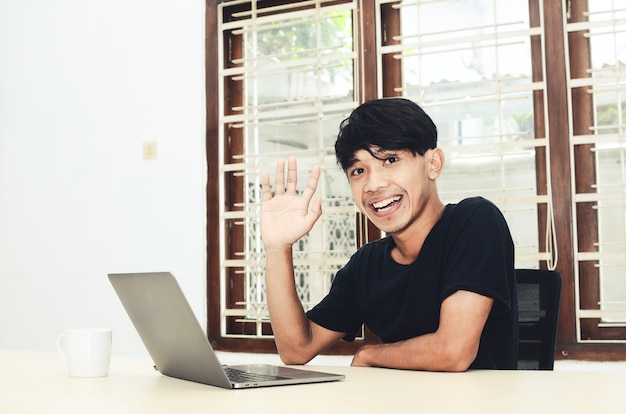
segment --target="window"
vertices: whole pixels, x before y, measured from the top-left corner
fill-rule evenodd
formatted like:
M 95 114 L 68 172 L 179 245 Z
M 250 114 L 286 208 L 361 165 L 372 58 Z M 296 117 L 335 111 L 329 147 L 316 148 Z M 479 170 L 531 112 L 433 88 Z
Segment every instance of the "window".
M 300 177 L 306 177 L 313 165 L 321 165 L 322 171 L 318 192 L 323 201 L 324 215 L 315 228 L 294 247 L 294 263 L 299 295 L 306 309 L 318 302 L 328 290 L 335 273 L 356 249 L 358 240 L 364 240 L 358 214 L 351 200 L 348 184 L 342 172 L 335 167 L 334 142 L 338 123 L 358 104 L 357 84 L 358 61 L 354 33 L 356 3 L 351 1 L 278 3 L 270 2 L 231 1 L 218 5 L 218 43 L 229 46 L 219 49 L 218 86 L 220 126 L 217 141 L 218 157 L 219 241 L 220 335 L 223 339 L 270 338 L 262 347 L 273 347 L 264 289 L 264 254 L 260 237 L 259 218 L 262 172 L 275 170 L 276 159 L 296 155 L 299 162 Z
M 616 1 L 589 1 L 587 10 L 574 3 L 570 12 L 570 20 L 566 27 L 571 64 L 566 68 L 569 108 L 571 163 L 574 169 L 573 191 L 574 235 L 574 279 L 576 339 L 579 344 L 596 343 L 607 345 L 626 343 L 626 225 L 625 221 L 626 193 L 626 169 L 624 143 L 626 136 L 626 99 L 626 8 L 619 9 Z M 582 56 L 574 54 L 579 50 L 586 51 Z
M 312 164 L 322 165 L 323 176 L 319 190 L 325 213 L 314 229 L 294 250 L 299 294 L 306 307 L 315 304 L 327 291 L 335 273 L 361 244 L 381 236 L 354 208 L 345 177 L 335 164 L 333 143 L 340 123 L 358 103 L 380 96 L 404 96 L 422 105 L 438 125 L 441 146 L 448 158 L 439 186 L 444 202 L 455 202 L 469 195 L 481 195 L 494 201 L 503 211 L 515 241 L 517 267 L 555 267 L 565 276 L 558 346 L 562 356 L 588 357 L 601 349 L 605 358 L 624 356 L 626 310 L 624 194 L 626 187 L 623 144 L 624 138 L 622 92 L 626 24 L 623 15 L 610 1 L 594 1 L 588 14 L 585 1 L 572 1 L 569 10 L 559 1 L 459 0 L 423 1 L 357 0 L 263 1 L 207 1 L 207 55 L 208 259 L 209 336 L 218 349 L 265 351 L 274 350 L 264 296 L 264 256 L 258 228 L 260 173 L 274 170 L 277 157 L 298 156 L 300 176 L 306 176 Z M 353 352 L 355 346 L 343 343 L 331 352 Z M 361 341 L 374 340 L 364 331 Z
M 545 149 L 548 135 L 543 124 L 535 122 L 534 112 L 545 109 L 545 86 L 542 66 L 533 72 L 532 55 L 542 56 L 531 41 L 542 39 L 542 26 L 531 23 L 528 2 L 496 2 L 489 0 L 468 2 L 448 1 L 427 2 L 417 1 L 380 1 L 386 3 L 399 10 L 402 26 L 401 35 L 391 42 L 381 40 L 379 61 L 389 58 L 399 60 L 401 68 L 401 81 L 393 86 L 393 91 L 418 102 L 433 118 L 439 130 L 439 145 L 447 155 L 445 171 L 438 181 L 443 202 L 457 202 L 468 196 L 481 195 L 496 203 L 504 213 L 515 241 L 517 267 L 537 267 L 541 260 L 552 266 L 552 240 L 540 247 L 539 240 L 550 236 L 552 220 L 546 179 L 538 183 L 536 176 L 546 176 Z M 542 192 L 537 191 L 540 183 L 544 187 Z M 539 213 L 544 227 L 539 226 Z M 447 13 L 454 7 L 455 13 Z

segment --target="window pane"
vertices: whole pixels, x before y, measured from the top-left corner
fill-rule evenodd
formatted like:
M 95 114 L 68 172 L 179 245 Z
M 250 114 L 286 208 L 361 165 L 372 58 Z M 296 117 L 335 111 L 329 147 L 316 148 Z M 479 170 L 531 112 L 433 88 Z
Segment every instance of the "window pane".
M 598 227 L 595 244 L 579 247 L 576 256 L 578 274 L 576 288 L 579 323 L 577 336 L 580 342 L 606 340 L 614 342 L 626 342 L 626 337 L 616 329 L 626 326 L 626 157 L 625 149 L 626 129 L 626 101 L 624 97 L 626 92 L 626 9 L 617 10 L 617 1 L 589 1 L 588 21 L 572 23 L 567 26 L 571 36 L 585 39 L 589 48 L 589 65 L 572 73 L 568 83 L 572 96 L 581 90 L 591 98 L 592 123 L 587 130 L 572 137 L 573 149 L 579 155 L 574 162 L 593 159 L 593 185 L 579 186 L 575 199 L 576 211 L 585 208 L 596 211 Z M 586 233 L 584 215 L 578 218 L 578 239 Z M 573 117 L 572 123 L 576 121 L 576 110 L 581 103 L 572 97 Z M 570 53 L 575 53 L 574 46 L 570 45 Z M 595 271 L 584 271 L 592 267 Z M 585 167 L 577 166 L 581 170 Z
M 551 254 L 540 250 L 538 241 L 540 237 L 539 206 L 548 204 L 548 196 L 540 195 L 537 186 L 537 147 L 546 147 L 546 131 L 535 132 L 539 128 L 534 121 L 535 106 L 534 93 L 543 91 L 543 83 L 533 81 L 534 77 L 543 79 L 542 74 L 532 74 L 531 36 L 541 36 L 541 27 L 531 27 L 529 20 L 529 6 L 527 1 L 493 0 L 478 0 L 470 2 L 447 0 L 432 2 L 409 0 L 392 3 L 400 6 L 403 36 L 398 39 L 401 43 L 380 48 L 383 55 L 390 54 L 402 62 L 403 83 L 400 89 L 403 95 L 422 105 L 438 126 L 440 146 L 446 154 L 446 166 L 439 180 L 439 188 L 444 202 L 456 202 L 465 197 L 479 195 L 491 200 L 501 208 L 511 229 L 516 247 L 516 267 L 537 268 L 540 260 L 551 260 Z M 543 220 L 551 222 L 549 215 Z
M 356 105 L 355 88 L 356 57 L 353 34 L 353 12 L 356 4 L 317 1 L 264 8 L 258 2 L 227 2 L 220 16 L 233 16 L 230 21 L 221 22 L 221 32 L 229 44 L 241 42 L 242 55 L 225 60 L 221 73 L 231 98 L 222 95 L 224 134 L 220 139 L 223 152 L 221 206 L 225 206 L 222 215 L 223 243 L 230 247 L 223 250 L 222 287 L 224 321 L 222 336 L 269 336 L 264 279 L 264 253 L 260 232 L 259 213 L 261 201 L 261 173 L 270 171 L 273 181 L 277 158 L 298 157 L 299 187 L 303 187 L 313 166 L 321 165 L 322 173 L 316 196 L 322 198 L 324 214 L 312 231 L 294 246 L 294 262 L 297 291 L 306 309 L 317 303 L 327 293 L 335 273 L 356 249 L 357 219 L 346 178 L 335 164 L 334 144 L 339 124 Z M 229 14 L 237 6 L 241 11 Z

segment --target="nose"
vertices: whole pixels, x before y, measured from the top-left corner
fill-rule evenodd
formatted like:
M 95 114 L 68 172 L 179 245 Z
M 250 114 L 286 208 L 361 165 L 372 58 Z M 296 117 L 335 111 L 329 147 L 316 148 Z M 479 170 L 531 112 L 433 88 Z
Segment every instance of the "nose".
M 363 189 L 366 192 L 375 192 L 383 188 L 387 187 L 389 184 L 387 176 L 382 168 L 370 168 L 367 175 L 367 179 Z

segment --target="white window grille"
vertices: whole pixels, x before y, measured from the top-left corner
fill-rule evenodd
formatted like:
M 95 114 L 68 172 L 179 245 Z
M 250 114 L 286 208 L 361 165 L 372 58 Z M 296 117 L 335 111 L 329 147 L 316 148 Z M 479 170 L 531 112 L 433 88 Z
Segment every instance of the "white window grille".
M 294 248 L 298 292 L 306 308 L 318 302 L 328 290 L 334 274 L 355 250 L 359 228 L 346 179 L 335 163 L 334 142 L 340 121 L 360 102 L 359 39 L 355 18 L 359 2 L 311 0 L 272 6 L 253 0 L 223 1 L 218 8 L 219 63 L 220 246 L 222 337 L 268 336 L 264 281 L 264 255 L 259 233 L 260 177 L 263 171 L 273 172 L 277 158 L 295 155 L 299 160 L 299 176 L 305 179 L 314 163 L 323 166 L 318 196 L 323 200 L 324 215 L 313 231 Z M 376 0 L 377 16 L 378 92 L 381 97 L 384 74 L 383 60 L 390 57 L 399 61 L 403 79 L 396 92 L 421 104 L 435 121 L 447 162 L 438 186 L 445 202 L 455 202 L 467 196 L 481 195 L 497 203 L 507 219 L 516 244 L 516 267 L 538 267 L 541 261 L 555 268 L 558 259 L 557 236 L 553 232 L 549 152 L 550 133 L 537 116 L 547 119 L 546 107 L 543 1 L 531 2 L 538 17 L 531 23 L 529 1 L 491 0 L 408 0 L 404 1 Z M 575 196 L 575 203 L 596 202 L 599 219 L 598 251 L 576 251 L 576 263 L 596 261 L 602 280 L 600 304 L 592 309 L 577 307 L 577 319 L 598 318 L 605 324 L 626 324 L 625 286 L 626 248 L 626 169 L 624 149 L 624 78 L 626 17 L 615 1 L 590 1 L 589 23 L 567 24 L 567 32 L 587 31 L 594 59 L 587 78 L 570 78 L 568 88 L 586 87 L 595 100 L 596 124 L 587 134 L 571 136 L 572 146 L 593 144 L 598 186 Z M 383 6 L 400 10 L 401 34 L 390 42 L 380 22 Z M 244 44 L 242 57 L 225 56 L 224 43 L 234 35 Z M 229 298 L 228 288 L 236 279 L 244 291 L 236 301 Z M 240 103 L 224 95 L 229 87 L 243 90 Z M 235 250 L 229 250 L 233 232 L 243 235 Z M 228 324 L 253 326 L 253 333 L 230 329 Z M 240 7 L 231 19 L 224 19 L 228 7 Z M 293 39 L 307 35 L 307 42 L 297 43 Z M 577 299 L 582 295 L 576 274 Z M 540 65 L 530 64 L 540 56 Z
M 356 92 L 357 55 L 353 33 L 355 1 L 337 2 L 314 0 L 269 7 L 258 1 L 231 1 L 222 3 L 218 8 L 220 45 L 234 34 L 243 42 L 243 57 L 231 59 L 221 51 L 219 60 L 220 94 L 220 154 L 220 208 L 222 337 L 267 336 L 268 313 L 265 298 L 264 269 L 264 253 L 260 236 L 259 215 L 261 199 L 260 183 L 262 172 L 274 173 L 277 159 L 295 155 L 298 159 L 300 183 L 305 183 L 312 166 L 318 164 L 323 169 L 316 197 L 322 198 L 324 215 L 312 231 L 294 247 L 294 264 L 299 296 L 307 309 L 320 300 L 328 290 L 336 270 L 344 264 L 356 249 L 357 231 L 355 210 L 344 173 L 335 166 L 334 144 L 338 124 L 359 104 Z M 225 107 L 224 81 L 243 90 L 243 102 L 235 106 Z M 244 291 L 243 297 L 234 303 L 226 297 L 232 278 L 241 278 Z M 230 230 L 242 233 L 244 241 L 236 252 L 227 251 Z M 239 182 L 238 202 L 230 204 L 226 201 L 233 181 Z M 224 21 L 224 8 L 241 7 L 231 21 Z M 254 333 L 243 333 L 240 329 L 229 330 L 229 325 L 255 325 Z M 230 155 L 226 143 L 234 140 L 241 140 L 236 145 L 242 152 Z
M 469 2 L 450 0 L 429 1 L 411 0 L 401 1 L 379 0 L 380 4 L 391 4 L 401 12 L 402 34 L 387 45 L 379 38 L 380 61 L 388 54 L 401 61 L 403 84 L 398 91 L 422 105 L 433 118 L 439 129 L 439 144 L 446 155 L 446 164 L 438 186 L 445 202 L 456 202 L 465 197 L 480 195 L 496 203 L 505 215 L 516 244 L 516 267 L 537 268 L 541 260 L 554 267 L 557 253 L 553 249 L 551 206 L 548 189 L 537 189 L 537 168 L 545 168 L 548 133 L 534 122 L 535 112 L 547 106 L 534 104 L 534 94 L 545 100 L 543 66 L 540 73 L 533 73 L 531 37 L 539 39 L 538 45 L 542 45 L 543 33 L 542 18 L 538 24 L 531 25 L 528 1 L 492 0 L 477 0 Z M 545 230 L 540 232 L 539 215 L 542 204 L 544 213 Z M 540 237 L 547 237 L 544 252 L 538 242 Z
M 577 336 L 578 342 L 603 342 L 626 343 L 626 337 L 599 338 L 586 333 L 582 327 L 586 320 L 596 320 L 595 324 L 605 328 L 626 326 L 626 145 L 626 6 L 623 1 L 595 0 L 588 3 L 587 21 L 566 24 L 567 34 L 581 34 L 588 42 L 591 53 L 589 64 L 582 76 L 568 73 L 568 86 L 570 102 L 569 121 L 572 126 L 575 116 L 570 108 L 576 107 L 576 102 L 572 102 L 573 90 L 582 89 L 591 97 L 594 113 L 593 124 L 587 133 L 572 134 L 570 138 L 572 163 L 576 169 L 574 154 L 575 149 L 586 148 L 595 162 L 595 185 L 578 191 L 574 197 L 572 209 L 575 217 L 579 206 L 591 203 L 598 214 L 598 243 L 591 249 L 577 249 L 574 256 Z M 599 295 L 597 303 L 583 304 L 581 298 L 587 293 L 580 290 L 588 277 L 599 277 Z M 581 267 L 590 263 L 597 268 L 597 273 L 591 275 L 580 271 Z M 570 45 L 570 55 L 575 52 Z M 577 188 L 573 181 L 572 188 Z M 574 220 L 575 227 L 579 220 Z
M 224 54 L 220 55 L 220 82 L 241 83 L 245 100 L 239 107 L 220 107 L 222 134 L 237 128 L 242 136 L 241 153 L 227 156 L 224 143 L 231 137 L 220 136 L 220 195 L 226 197 L 228 181 L 237 178 L 243 181 L 241 202 L 226 209 L 227 203 L 220 200 L 221 234 L 223 336 L 238 336 L 227 329 L 229 317 L 239 323 L 256 324 L 255 334 L 263 337 L 267 314 L 264 292 L 264 259 L 258 224 L 261 172 L 274 170 L 276 158 L 296 155 L 299 159 L 300 176 L 306 176 L 312 164 L 322 164 L 324 177 L 319 190 L 324 203 L 324 216 L 319 224 L 294 250 L 296 275 L 299 294 L 306 307 L 316 303 L 327 291 L 335 271 L 343 265 L 356 247 L 356 214 L 345 178 L 335 165 L 333 146 L 339 122 L 358 104 L 357 37 L 353 35 L 355 2 L 327 3 L 319 0 L 261 9 L 255 1 L 224 2 L 217 15 L 225 16 L 221 8 L 240 4 L 245 6 L 233 21 L 219 21 L 219 33 L 236 33 L 243 38 L 245 54 L 227 67 L 222 65 Z M 396 1 L 378 0 L 377 10 L 390 3 L 401 11 L 402 35 L 391 45 L 384 45 L 379 12 L 377 24 L 380 86 L 384 75 L 381 62 L 388 54 L 401 61 L 403 83 L 398 92 L 421 104 L 434 119 L 440 131 L 440 144 L 449 158 L 439 186 L 445 201 L 454 202 L 466 196 L 481 195 L 495 202 L 504 211 L 516 244 L 516 266 L 536 268 L 542 259 L 553 265 L 550 207 L 544 220 L 547 251 L 539 251 L 539 205 L 550 206 L 548 191 L 538 192 L 536 181 L 537 147 L 546 148 L 547 131 L 535 131 L 533 93 L 543 90 L 543 73 L 533 75 L 531 65 L 531 36 L 542 38 L 542 24 L 531 26 L 527 2 L 492 1 Z M 266 47 L 274 32 L 289 40 L 289 31 L 309 27 L 316 38 L 306 49 L 282 45 L 276 50 Z M 345 19 L 343 36 L 327 44 L 322 36 L 321 23 L 332 19 Z M 244 279 L 245 298 L 229 306 L 225 296 L 230 276 Z M 240 252 L 226 251 L 227 228 L 241 226 L 246 240 Z M 222 88 L 219 103 L 225 102 Z

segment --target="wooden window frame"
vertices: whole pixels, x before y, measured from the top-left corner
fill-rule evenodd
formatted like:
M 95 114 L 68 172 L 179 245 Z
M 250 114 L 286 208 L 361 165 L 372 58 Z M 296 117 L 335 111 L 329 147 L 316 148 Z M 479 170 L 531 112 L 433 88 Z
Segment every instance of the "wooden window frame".
M 208 169 L 207 192 L 207 329 L 209 339 L 213 347 L 220 350 L 272 353 L 276 352 L 273 338 L 230 338 L 221 336 L 220 280 L 218 276 L 220 271 L 219 244 L 219 209 L 214 201 L 220 199 L 218 184 L 218 136 L 219 120 L 217 96 L 219 78 L 217 65 L 211 63 L 217 60 L 217 44 L 218 40 L 217 25 L 208 22 L 217 22 L 218 5 L 222 1 L 206 0 L 206 53 L 207 141 L 206 149 Z M 362 102 L 377 97 L 376 68 L 376 39 L 375 24 L 376 2 L 372 0 L 363 0 L 355 18 L 365 34 L 360 38 L 361 52 L 360 56 L 364 63 L 359 65 L 363 88 L 358 92 Z M 364 344 L 378 342 L 377 338 L 365 327 L 364 339 L 339 343 L 327 350 L 325 354 L 352 354 Z M 359 238 L 358 245 L 363 245 L 369 241 L 380 237 L 380 231 L 365 219 L 360 213 L 355 216 L 359 228 L 367 227 L 367 231 L 358 233 L 365 236 Z M 226 196 L 230 211 L 242 200 L 229 199 L 229 196 L 242 193 L 240 180 L 232 179 L 227 184 L 233 191 Z M 227 293 L 226 301 L 231 304 L 243 298 L 235 296 L 244 289 L 235 282 L 239 278 L 228 278 L 232 281 Z M 229 85 L 225 99 L 233 106 L 238 106 L 241 93 L 234 85 Z M 241 235 L 230 231 L 231 237 L 227 250 L 236 251 L 244 242 Z M 241 153 L 242 149 L 231 146 L 225 155 L 227 164 L 233 154 Z M 224 40 L 230 43 L 230 51 L 237 50 L 236 36 Z M 390 60 L 384 64 L 389 67 L 396 65 L 396 72 L 399 77 L 400 69 L 398 62 Z M 399 12 L 385 6 L 390 19 Z M 281 3 L 281 0 L 269 0 L 265 2 Z
M 560 359 L 617 360 L 626 359 L 626 346 L 622 344 L 580 343 L 577 339 L 574 270 L 574 237 L 571 223 L 574 218 L 572 208 L 573 190 L 570 185 L 573 168 L 569 157 L 570 137 L 566 108 L 568 104 L 566 80 L 566 65 L 570 64 L 570 70 L 575 71 L 586 64 L 584 55 L 577 56 L 584 61 L 566 60 L 563 20 L 564 8 L 568 3 L 570 19 L 584 18 L 582 13 L 586 8 L 586 0 L 544 0 L 545 55 L 550 57 L 550 68 L 546 73 L 546 83 L 550 162 L 552 178 L 552 194 L 556 234 L 558 238 L 559 258 L 557 269 L 563 276 L 563 284 L 556 357 Z M 209 340 L 216 349 L 232 351 L 263 352 L 276 352 L 273 339 L 258 339 L 224 338 L 220 336 L 219 236 L 219 208 L 215 201 L 219 199 L 218 174 L 218 138 L 219 118 L 218 109 L 217 24 L 218 0 L 206 0 L 206 142 L 207 172 L 206 202 L 207 208 L 207 323 Z M 361 40 L 362 52 L 361 78 L 364 85 L 359 95 L 362 102 L 377 97 L 375 12 L 375 0 L 362 0 L 357 13 L 363 33 Z M 588 247 L 597 240 L 597 214 L 591 209 L 578 208 L 576 215 L 592 225 L 578 235 L 578 243 Z M 585 186 L 593 183 L 594 161 L 577 150 L 575 163 L 586 168 L 576 168 L 575 185 Z M 393 86 L 399 84 L 400 69 L 397 62 L 389 59 L 384 61 L 386 77 L 381 86 L 384 96 L 396 96 Z M 586 128 L 592 123 L 590 103 L 576 106 L 574 130 Z M 390 7 L 382 11 L 386 30 L 397 27 L 398 13 Z M 342 343 L 327 352 L 336 354 L 351 354 L 364 342 L 356 343 Z M 598 290 L 597 283 L 585 287 L 585 301 L 593 301 Z M 544 131 L 543 110 L 536 110 L 537 130 Z M 364 222 L 372 239 L 381 233 L 374 227 Z M 545 188 L 547 177 L 538 175 L 538 188 Z M 569 43 L 580 49 L 582 40 L 569 37 Z M 538 11 L 531 7 L 531 20 L 538 17 Z M 537 45 L 533 50 L 533 57 L 542 50 Z M 537 160 L 545 159 L 542 153 L 537 153 Z M 598 272 L 592 266 L 584 272 Z M 533 65 L 540 64 L 541 59 L 533 59 Z M 545 220 L 545 212 L 538 211 L 540 215 Z M 365 220 L 359 214 L 356 220 Z M 536 105 L 543 99 L 535 99 Z

